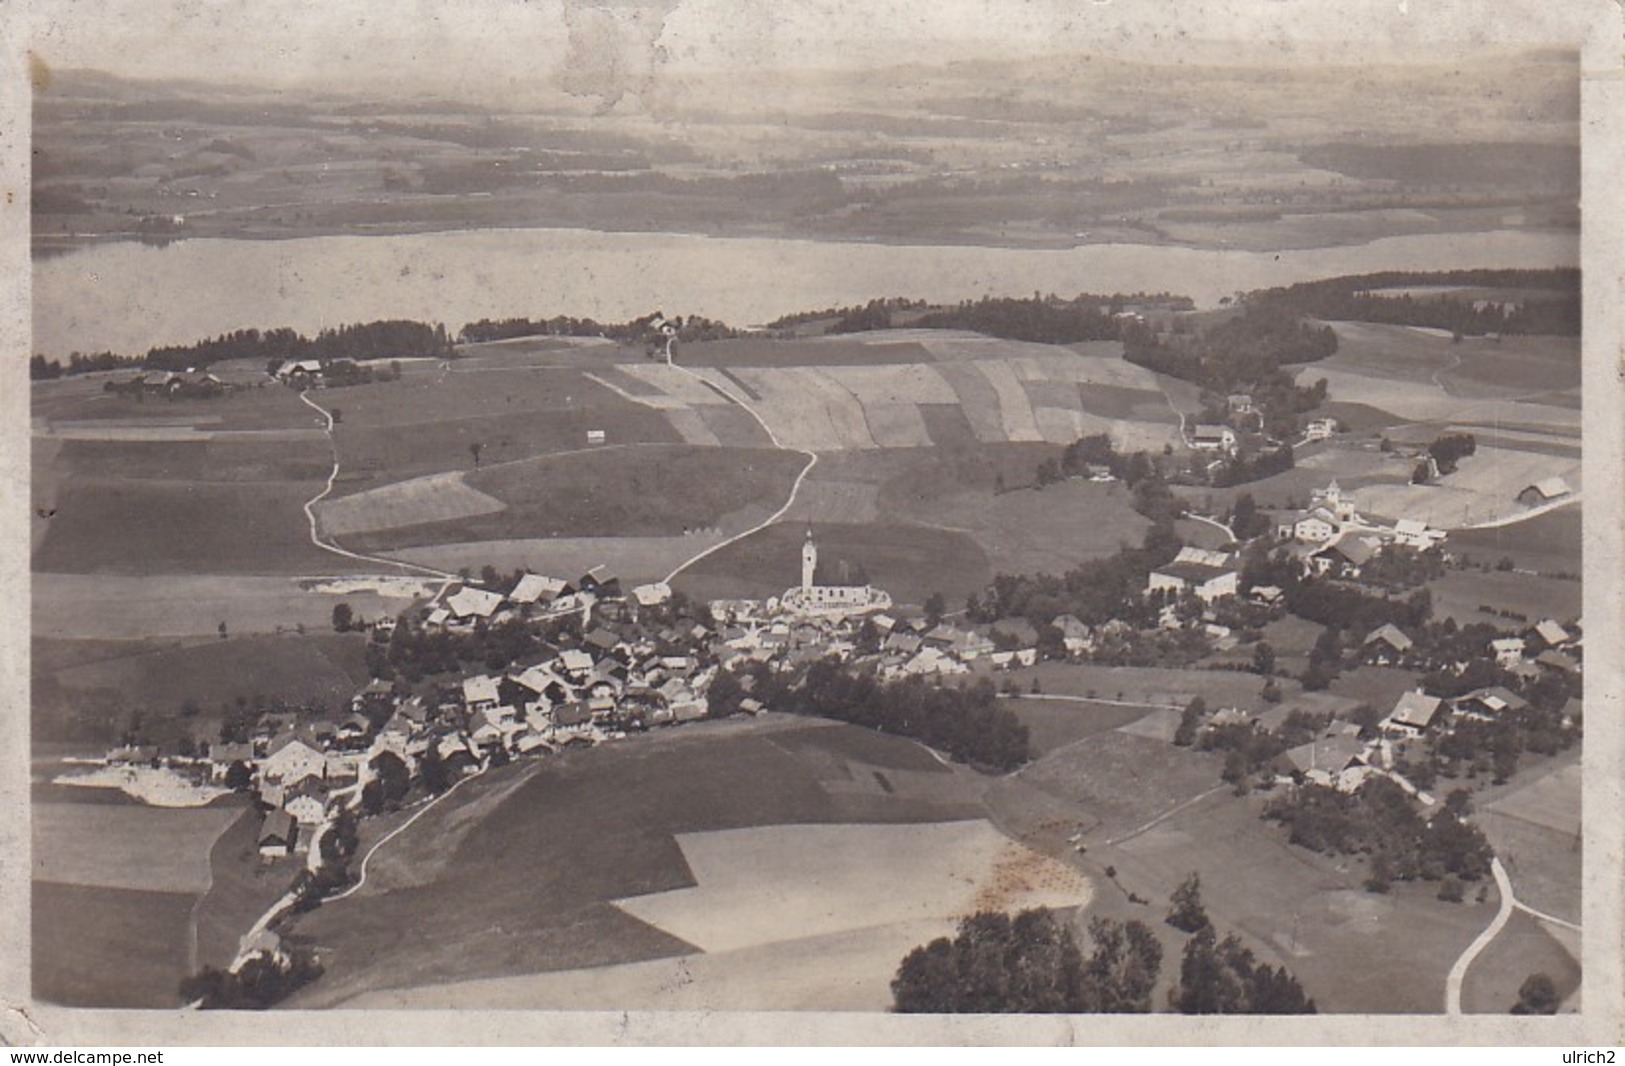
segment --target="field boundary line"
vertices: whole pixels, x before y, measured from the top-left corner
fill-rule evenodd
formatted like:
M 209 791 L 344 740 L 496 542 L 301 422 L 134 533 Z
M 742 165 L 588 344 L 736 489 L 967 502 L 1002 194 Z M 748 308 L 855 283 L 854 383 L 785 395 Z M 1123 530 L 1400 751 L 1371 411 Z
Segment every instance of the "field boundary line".
M 406 569 L 443 579 L 442 594 L 458 579 L 457 575 L 418 564 L 385 559 L 351 551 L 323 541 L 319 534 L 314 507 L 331 493 L 340 470 L 340 461 L 336 441 L 333 437 L 334 420 L 331 413 L 310 399 L 307 392 L 301 390 L 298 394 L 301 401 L 321 415 L 325 423 L 324 431 L 332 445 L 333 464 L 322 490 L 302 506 L 308 522 L 311 542 L 318 548 L 353 560 Z
M 1183 704 L 1111 699 L 1063 694 L 1022 693 L 1008 698 L 1026 700 L 1042 700 L 1098 704 L 1113 706 L 1141 708 L 1183 710 Z
M 1093 846 L 1098 847 L 1118 846 L 1147 832 L 1174 816 L 1221 792 L 1225 791 L 1231 786 L 1219 785 L 1175 805 L 1159 814 L 1149 821 L 1121 835 Z

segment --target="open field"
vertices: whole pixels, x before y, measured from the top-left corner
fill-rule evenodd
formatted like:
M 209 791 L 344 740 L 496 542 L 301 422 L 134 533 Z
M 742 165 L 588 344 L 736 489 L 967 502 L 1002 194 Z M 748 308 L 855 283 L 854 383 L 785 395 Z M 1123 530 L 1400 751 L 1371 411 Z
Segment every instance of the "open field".
M 756 827 L 684 834 L 676 838 L 697 885 L 618 901 L 619 908 L 708 952 L 722 952 L 778 942 L 931 919 L 956 919 L 982 908 L 1015 911 L 1033 906 L 1074 907 L 1088 900 L 1087 883 L 1073 871 L 1052 860 L 1027 861 L 1024 850 L 984 821 L 902 825 L 824 825 Z M 1000 873 L 1022 864 L 1029 866 L 1006 884 L 997 884 Z
M 1083 830 L 1090 846 L 1113 839 L 1220 785 L 1221 756 L 1172 746 L 1166 742 L 1133 734 L 1120 727 L 1055 750 L 991 789 L 989 802 L 997 812 L 1000 795 L 1032 787 L 1062 802 L 1073 812 L 1075 827 Z
M 632 917 L 614 902 L 702 885 L 680 842 L 686 835 L 765 826 L 957 822 L 981 816 L 973 792 L 952 786 L 967 771 L 896 769 L 901 749 L 918 749 L 909 741 L 828 723 L 777 717 L 690 727 L 491 773 L 430 813 L 373 860 L 363 892 L 300 919 L 295 931 L 320 946 L 329 973 L 289 1005 L 335 1004 L 378 989 L 613 965 L 695 952 L 690 942 Z M 774 740 L 832 730 L 851 734 L 835 744 L 820 743 L 816 735 L 781 745 Z M 853 781 L 885 774 L 893 788 L 852 792 Z M 432 923 L 415 920 L 427 907 L 436 915 Z M 882 980 L 889 980 L 898 959 L 890 959 Z M 916 780 L 929 791 L 909 795 Z
M 906 484 L 888 483 L 881 501 L 886 512 L 909 522 L 970 535 L 982 548 L 994 573 L 1060 573 L 1084 561 L 1117 552 L 1124 544 L 1139 545 L 1150 523 L 1132 509 L 1130 497 L 1120 485 L 1101 485 L 1066 481 L 1040 490 L 1019 489 L 994 496 L 984 491 L 964 491 L 927 498 L 912 495 Z
M 1029 731 L 1029 748 L 1034 758 L 1040 758 L 1062 747 L 1095 735 L 1127 726 L 1146 717 L 1150 712 L 1144 707 L 1126 707 L 1100 703 L 1088 704 L 1076 702 L 1045 701 L 1032 699 L 1001 699 L 1001 705 L 1013 712 Z
M 241 814 L 241 808 L 159 809 L 135 805 L 37 803 L 33 808 L 33 892 L 32 897 L 33 987 L 36 997 L 65 1005 L 138 1008 L 178 1006 L 178 983 L 193 970 L 192 908 L 211 885 L 210 850 Z
M 932 355 L 915 336 L 916 331 L 891 330 L 859 334 L 822 336 L 784 340 L 749 337 L 687 344 L 680 347 L 678 361 L 689 366 L 726 368 L 818 365 L 827 366 L 866 366 L 885 363 L 913 363 L 929 361 Z
M 33 859 L 32 876 L 36 881 L 164 893 L 202 894 L 210 884 L 209 849 L 238 815 L 237 810 L 210 808 L 161 809 L 143 806 L 64 804 L 36 804 L 32 809 Z
M 143 429 L 150 439 L 198 439 L 295 440 L 321 429 L 321 420 L 289 390 L 267 382 L 262 362 L 247 378 L 262 386 L 213 398 L 169 399 L 114 396 L 103 391 L 103 382 L 130 380 L 138 370 L 85 375 L 30 383 L 31 414 L 36 434 L 86 439 L 141 439 Z M 223 364 L 213 372 L 227 380 L 236 376 Z
M 188 943 L 191 913 L 197 897 L 189 893 L 140 891 L 36 882 L 32 885 L 32 993 L 39 1000 L 76 1007 L 179 1008 L 179 982 L 191 972 Z
M 55 514 L 33 561 L 36 570 L 64 573 L 138 575 L 177 574 L 236 574 L 249 575 L 332 572 L 339 559 L 313 545 L 301 506 L 321 489 L 321 482 L 220 483 L 216 482 L 71 478 L 60 487 Z
M 688 446 L 650 446 L 627 450 L 592 451 L 566 457 L 546 457 L 512 462 L 461 475 L 466 489 L 497 506 L 467 507 L 461 516 L 417 524 L 401 523 L 351 535 L 345 546 L 370 553 L 481 540 L 542 539 L 605 536 L 636 538 L 681 536 L 702 531 L 738 532 L 763 519 L 788 496 L 790 485 L 807 460 L 803 456 L 774 450 L 707 448 Z
M 147 642 L 77 664 L 53 669 L 34 665 L 35 711 L 47 719 L 69 711 L 91 693 L 101 693 L 130 708 L 145 708 L 151 717 L 176 715 L 184 703 L 194 701 L 205 717 L 213 721 L 220 706 L 239 699 L 281 699 L 293 704 L 318 701 L 330 707 L 342 706 L 367 680 L 364 658 L 365 636 L 327 633 L 313 636 L 275 635 L 189 642 Z M 71 641 L 68 648 L 58 649 L 59 655 L 71 655 Z M 94 645 L 85 652 L 97 655 Z
M 887 591 L 897 603 L 922 603 L 934 592 L 942 592 L 949 602 L 962 602 L 969 593 L 981 590 L 994 576 L 985 554 L 969 534 L 912 525 L 877 523 L 866 525 L 812 525 L 819 548 L 820 581 L 835 584 L 870 583 Z M 680 575 L 675 585 L 698 599 L 775 596 L 799 581 L 799 550 L 807 532 L 804 524 L 780 522 L 714 553 Z
M 456 522 L 460 519 L 500 512 L 506 503 L 467 485 L 465 472 L 453 472 L 412 478 L 319 503 L 315 509 L 322 532 L 328 538 L 408 526 Z
M 56 459 L 75 476 L 94 478 L 130 478 L 169 481 L 233 481 L 238 482 L 323 481 L 331 467 L 331 449 L 323 432 L 315 429 L 300 431 L 302 438 L 266 440 L 250 434 L 220 434 L 206 441 L 158 442 L 63 439 Z M 36 448 L 54 439 L 36 438 Z
M 1506 925 L 1474 961 L 1466 976 L 1462 990 L 1463 1011 L 1472 1014 L 1506 1014 L 1518 1000 L 1518 990 L 1526 978 L 1538 972 L 1553 978 L 1560 999 L 1566 999 L 1580 987 L 1581 975 L 1580 964 L 1546 924 L 1525 913 L 1515 912 Z
M 1438 528 L 1452 528 L 1505 518 L 1527 512 L 1527 508 L 1516 500 L 1518 493 L 1531 484 L 1555 475 L 1564 478 L 1573 489 L 1580 489 L 1580 460 L 1578 454 L 1566 448 L 1548 448 L 1537 452 L 1522 446 L 1515 448 L 1487 446 L 1481 441 L 1477 453 L 1462 460 L 1458 470 L 1430 485 L 1380 484 L 1361 486 L 1358 499 L 1363 513 L 1386 518 L 1416 517 Z
M 745 362 L 745 356 L 716 362 L 693 362 L 710 389 L 679 369 L 645 363 L 622 365 L 595 379 L 628 400 L 671 417 L 687 439 L 706 444 L 712 415 L 729 395 L 744 397 L 786 446 L 824 451 L 941 445 L 923 414 L 926 407 L 961 406 L 978 441 L 1067 443 L 1085 433 L 1108 432 L 1124 446 L 1155 447 L 1173 439 L 1176 421 L 1150 373 L 1123 361 L 1119 345 L 1099 345 L 1099 351 L 1000 340 L 952 331 L 909 331 L 913 339 L 901 346 L 862 335 L 802 341 L 733 341 L 717 343 L 764 354 L 758 363 Z M 885 361 L 907 353 L 909 362 Z M 799 352 L 800 365 L 785 357 Z M 937 362 L 920 360 L 928 350 Z M 687 423 L 675 416 L 689 411 Z
M 494 464 L 587 447 L 587 430 L 604 430 L 607 444 L 680 442 L 681 436 L 664 414 L 628 400 L 590 378 L 576 363 L 586 358 L 572 353 L 564 366 L 542 369 L 515 368 L 512 372 L 481 372 L 454 362 L 451 373 L 413 375 L 393 384 L 325 392 L 316 398 L 326 407 L 342 409 L 342 419 L 335 432 L 343 472 L 334 493 L 341 495 L 415 476 L 474 468 L 471 445 L 481 445 L 481 464 Z
M 1459 624 L 1480 621 L 1491 621 L 1508 625 L 1507 621 L 1480 610 L 1481 605 L 1510 610 L 1526 616 L 1530 624 L 1549 617 L 1564 622 L 1579 618 L 1583 608 L 1583 584 L 1579 581 L 1540 577 L 1509 572 L 1452 571 L 1430 585 L 1435 616 L 1453 616 Z
M 379 553 L 386 557 L 452 571 L 466 567 L 476 571 L 489 563 L 506 572 L 521 568 L 540 573 L 573 578 L 598 565 L 606 565 L 626 583 L 639 583 L 662 579 L 679 564 L 724 538 L 718 533 L 652 537 L 589 537 L 512 539 L 448 543 Z M 799 554 L 794 555 L 792 565 L 798 567 Z
M 1475 530 L 1460 530 L 1450 534 L 1449 549 L 1453 554 L 1471 558 L 1477 562 L 1494 562 L 1504 557 L 1512 558 L 1515 566 L 1540 572 L 1577 574 L 1582 572 L 1582 503 L 1537 515 L 1528 520 L 1505 526 Z
M 1218 928 L 1238 931 L 1264 959 L 1288 966 L 1324 1013 L 1429 1013 L 1443 1010 L 1446 974 L 1451 964 L 1495 912 L 1494 892 L 1486 904 L 1451 904 L 1435 901 L 1433 885 L 1398 885 L 1387 895 L 1368 894 L 1361 886 L 1365 873 L 1360 862 L 1334 861 L 1288 844 L 1285 832 L 1258 818 L 1260 799 L 1242 802 L 1225 795 L 1192 807 L 1144 833 L 1115 846 L 1090 848 L 1090 863 L 1114 863 L 1124 887 L 1152 900 L 1151 919 L 1157 918 L 1170 892 L 1192 871 L 1201 874 L 1203 902 Z
M 115 640 L 216 635 L 219 624 L 225 621 L 231 634 L 270 633 L 302 626 L 319 632 L 330 628 L 332 607 L 340 601 L 350 603 L 359 617 L 374 618 L 406 609 L 412 599 L 369 592 L 326 593 L 297 578 L 184 574 L 136 576 L 38 572 L 33 575 L 32 634 L 39 637 L 73 639 Z M 335 573 L 339 568 L 328 565 L 315 572 Z
M 1200 694 L 1211 710 L 1231 705 L 1260 711 L 1266 706 L 1259 695 L 1265 680 L 1251 673 L 1231 671 L 1200 671 L 1153 667 L 1119 667 L 1088 663 L 1042 662 L 1031 668 L 1020 668 L 990 675 L 998 680 L 1009 676 L 1025 693 L 1036 678 L 1042 693 L 1181 707 Z M 1295 681 L 1278 679 L 1283 695 L 1290 697 L 1298 691 Z
M 1340 346 L 1332 357 L 1310 366 L 1309 371 L 1322 366 L 1387 380 L 1444 386 L 1453 396 L 1474 397 L 1577 388 L 1580 382 L 1579 338 L 1546 336 L 1466 337 L 1455 343 L 1447 332 L 1373 323 L 1333 322 Z
M 1496 798 L 1480 799 L 1475 821 L 1481 826 L 1504 863 L 1519 900 L 1539 910 L 1576 923 L 1581 921 L 1582 885 L 1580 824 L 1581 802 L 1581 766 L 1566 755 L 1566 765 L 1523 785 L 1523 776 L 1535 772 L 1527 768 Z M 1526 764 L 1534 757 L 1524 756 Z
M 952 922 L 926 921 L 853 931 L 714 954 L 690 954 L 636 963 L 369 992 L 344 1003 L 346 1008 L 477 1009 L 605 1009 L 624 1003 L 651 1010 L 886 1011 L 892 1003 L 888 982 L 903 957 L 915 947 L 953 933 Z

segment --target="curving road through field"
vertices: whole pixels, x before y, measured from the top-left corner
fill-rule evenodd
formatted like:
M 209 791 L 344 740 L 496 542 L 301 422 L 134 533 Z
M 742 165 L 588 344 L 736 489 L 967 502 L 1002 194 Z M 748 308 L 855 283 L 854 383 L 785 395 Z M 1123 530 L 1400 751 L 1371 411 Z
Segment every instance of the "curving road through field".
M 1574 931 L 1581 931 L 1579 925 L 1538 910 L 1517 899 L 1510 879 L 1498 856 L 1491 862 L 1491 870 L 1500 898 L 1500 906 L 1493 920 L 1464 951 L 1452 967 L 1447 977 L 1446 1000 L 1446 1014 L 1460 1015 L 1462 1011 L 1462 989 L 1469 967 L 1502 930 L 1515 911 L 1521 911 L 1539 920 L 1549 922 Z
M 669 364 L 709 388 L 713 388 L 749 414 L 762 428 L 777 449 L 803 455 L 808 461 L 794 479 L 788 497 L 782 506 L 761 522 L 697 553 L 677 566 L 665 577 L 664 582 L 668 584 L 688 568 L 718 551 L 767 528 L 780 520 L 794 504 L 805 480 L 818 461 L 817 453 L 807 449 L 788 447 L 782 443 L 769 425 L 751 405 L 731 388 L 724 388 L 704 378 L 685 367 L 670 362 Z
M 333 464 L 322 490 L 303 505 L 309 528 L 309 536 L 313 545 L 322 550 L 353 560 L 414 571 L 444 580 L 442 593 L 455 581 L 460 579 L 458 575 L 413 563 L 386 559 L 351 551 L 325 541 L 320 536 L 314 507 L 331 493 L 340 470 L 340 462 L 336 443 L 333 439 L 334 420 L 331 413 L 309 398 L 308 390 L 297 393 L 301 401 L 321 415 L 324 420 L 324 431 L 333 445 Z

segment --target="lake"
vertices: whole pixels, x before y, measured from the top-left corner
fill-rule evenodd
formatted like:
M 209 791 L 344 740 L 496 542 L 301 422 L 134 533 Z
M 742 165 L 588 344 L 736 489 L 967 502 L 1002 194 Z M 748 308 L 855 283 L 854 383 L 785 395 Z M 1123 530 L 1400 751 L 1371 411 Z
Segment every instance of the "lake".
M 791 312 L 897 296 L 949 302 L 989 295 L 1059 294 L 1164 291 L 1191 296 L 1204 306 L 1242 290 L 1375 270 L 1575 266 L 1580 258 L 1577 234 L 1516 231 L 1405 236 L 1354 246 L 1270 253 L 1119 244 L 1047 250 L 952 246 L 913 246 L 552 229 L 506 229 L 381 236 L 337 236 L 270 241 L 186 240 L 162 248 L 131 242 L 103 244 L 33 263 L 33 351 L 60 358 L 72 351 L 138 354 L 157 344 L 186 343 L 236 329 L 290 326 L 307 334 L 344 323 L 396 318 L 444 322 L 452 331 L 481 318 L 573 316 L 620 322 L 658 309 L 677 315 L 699 314 L 735 325 L 758 324 Z

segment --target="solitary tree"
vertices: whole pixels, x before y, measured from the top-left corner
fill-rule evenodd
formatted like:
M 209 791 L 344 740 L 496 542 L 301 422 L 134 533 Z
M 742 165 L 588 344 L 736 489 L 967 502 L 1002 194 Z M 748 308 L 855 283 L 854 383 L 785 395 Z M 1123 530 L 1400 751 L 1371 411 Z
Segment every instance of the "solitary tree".
M 1260 641 L 1255 647 L 1253 657 L 1253 668 L 1256 673 L 1267 677 L 1274 673 L 1276 662 L 1276 655 L 1272 646 L 1267 641 Z
M 353 610 L 347 602 L 340 602 L 334 606 L 332 613 L 332 622 L 334 630 L 341 633 L 349 631 L 354 621 Z
M 1211 925 L 1201 900 L 1199 873 L 1192 872 L 1171 894 L 1171 907 L 1167 919 L 1167 923 L 1186 933 L 1194 933 Z
M 1537 1014 L 1554 1015 L 1560 1002 L 1553 978 L 1543 973 L 1535 973 L 1526 979 L 1520 987 L 1518 1000 L 1511 1009 L 1511 1013 L 1520 1015 Z
M 478 441 L 474 441 L 469 443 L 469 449 L 473 459 L 475 467 L 479 468 L 481 455 L 484 447 L 482 443 Z
M 234 791 L 246 791 L 252 782 L 252 773 L 247 765 L 240 760 L 234 760 L 228 768 L 224 780 L 225 786 Z

